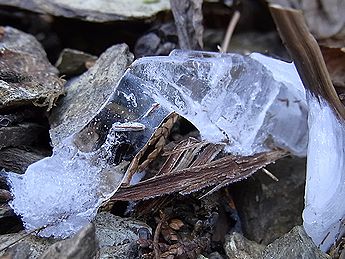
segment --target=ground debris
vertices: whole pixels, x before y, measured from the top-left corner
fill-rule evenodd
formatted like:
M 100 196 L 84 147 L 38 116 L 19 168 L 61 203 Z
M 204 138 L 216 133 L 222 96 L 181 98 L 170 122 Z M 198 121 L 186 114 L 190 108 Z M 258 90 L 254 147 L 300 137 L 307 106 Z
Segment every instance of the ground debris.
M 248 177 L 261 168 L 285 156 L 287 152 L 279 150 L 262 153 L 247 157 L 235 156 L 227 156 L 214 160 L 217 154 L 221 151 L 222 147 L 218 145 L 199 141 L 195 139 L 187 139 L 175 147 L 170 154 L 160 170 L 158 175 L 134 185 L 121 187 L 109 201 L 112 202 L 118 200 L 138 200 L 160 196 L 171 193 L 188 194 L 192 192 L 198 191 L 206 187 L 214 187 L 211 191 L 215 191 L 231 183 L 239 181 Z M 177 160 L 181 163 L 176 164 Z M 203 147 L 203 151 L 199 150 Z

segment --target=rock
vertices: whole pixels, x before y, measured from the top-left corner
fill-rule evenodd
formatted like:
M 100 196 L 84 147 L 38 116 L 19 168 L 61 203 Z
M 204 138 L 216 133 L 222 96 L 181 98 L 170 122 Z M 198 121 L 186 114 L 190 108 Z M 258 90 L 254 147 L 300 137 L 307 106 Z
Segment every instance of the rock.
M 23 259 L 21 258 L 33 259 L 37 258 L 50 246 L 57 241 L 56 240 L 39 238 L 31 235 L 27 235 L 24 231 L 20 231 L 22 232 L 17 233 L 2 235 L 0 237 L 0 256 L 5 256 L 3 257 L 9 256 L 6 258 L 10 258 Z
M 217 252 L 213 252 L 211 253 L 206 256 L 202 255 L 203 254 L 198 255 L 197 259 L 224 259 L 224 257 Z
M 232 232 L 232 233 L 226 236 L 225 239 L 224 247 L 227 257 L 233 259 L 249 259 L 258 258 L 258 257 L 264 249 L 266 247 L 253 241 L 251 241 L 244 237 L 243 235 L 236 232 Z
M 0 207 L 0 218 L 9 217 L 15 216 L 15 215 L 11 207 L 7 204 L 1 204 Z
M 169 22 L 154 27 L 146 34 L 140 37 L 137 41 L 134 48 L 134 53 L 136 58 L 139 58 L 145 56 L 167 55 L 174 49 L 178 48 L 178 38 L 175 23 Z
M 257 173 L 252 179 L 249 179 L 235 185 L 232 189 L 236 206 L 239 213 L 244 234 L 249 239 L 266 245 L 289 231 L 294 226 L 302 223 L 302 218 L 301 216 L 304 205 L 305 166 L 305 159 L 299 158 L 284 158 L 266 168 L 280 180 L 277 182 L 262 172 Z
M 66 0 L 29 0 L 25 1 L 17 0 L 10 1 L 4 0 L 0 0 L 0 5 L 16 7 L 40 13 L 79 19 L 96 22 L 102 22 L 115 21 L 139 19 L 148 19 L 160 12 L 169 10 L 170 8 L 169 0 L 149 1 L 135 1 L 119 0 L 111 2 L 104 0 L 100 1 L 94 0 L 83 2 L 85 1 L 73 1 L 73 2 Z
M 12 195 L 11 194 L 9 191 L 4 189 L 0 189 L 0 203 L 4 203 L 7 202 L 12 199 Z
M 97 59 L 97 57 L 78 50 L 70 49 L 66 48 L 68 49 L 63 49 L 55 65 L 58 69 L 60 71 L 60 75 L 64 75 L 68 77 L 79 75 L 86 71 L 88 68 L 92 66 Z
M 212 253 L 208 255 L 208 259 L 224 259 L 224 257 L 217 252 L 212 252 Z
M 66 84 L 66 95 L 62 98 L 57 107 L 53 109 L 50 119 L 51 127 L 50 133 L 53 145 L 54 147 L 64 139 L 72 134 L 81 130 L 97 113 L 112 93 L 119 80 L 127 68 L 133 60 L 133 55 L 128 51 L 128 46 L 124 44 L 120 44 L 107 49 L 99 58 L 93 66 L 85 73 L 74 80 L 70 81 Z
M 0 127 L 0 149 L 7 147 L 30 146 L 38 142 L 40 138 L 44 135 L 46 128 L 36 123 L 25 122 L 14 126 L 4 127 Z
M 99 241 L 100 251 L 100 258 L 134 259 L 139 257 L 138 250 L 138 246 L 136 242 L 139 240 L 142 229 L 148 230 L 152 236 L 152 231 L 150 227 L 144 223 L 137 220 L 122 218 L 118 217 L 106 212 L 102 212 L 97 215 L 95 219 L 96 230 L 96 234 Z
M 0 115 L 0 170 L 4 169 L 11 172 L 24 173 L 27 167 L 31 164 L 51 154 L 51 148 L 49 145 L 49 132 L 48 134 L 49 127 L 44 109 L 25 106 L 17 109 L 5 111 Z
M 308 259 L 312 258 L 315 259 L 326 259 L 330 257 L 318 249 L 311 239 L 305 232 L 302 226 L 296 226 L 288 233 L 267 246 L 262 253 L 261 258 L 264 259 L 297 259 L 295 258 Z
M 61 258 L 68 259 L 76 259 L 93 258 L 97 253 L 98 249 L 98 245 L 96 239 L 95 231 L 95 227 L 91 222 L 72 237 L 72 238 L 57 242 L 49 247 L 40 257 L 42 259 L 57 259 Z
M 23 173 L 25 172 L 29 165 L 42 159 L 50 154 L 50 153 L 43 150 L 38 150 L 31 148 L 17 148 L 12 147 L 8 148 L 4 148 L 0 150 L 0 168 L 2 168 L 10 172 Z
M 31 235 L 27 235 L 24 231 L 17 233 L 4 235 L 0 236 L 0 255 L 7 256 L 10 258 L 25 258 L 32 259 L 39 258 L 43 259 L 58 258 L 93 258 L 98 255 L 101 258 L 138 258 L 138 246 L 136 242 L 140 237 L 140 233 L 144 229 L 152 235 L 152 229 L 144 223 L 136 220 L 118 217 L 106 212 L 103 212 L 97 215 L 93 224 L 88 224 L 73 236 L 67 239 L 63 240 L 48 238 L 41 238 Z M 9 246 L 15 241 L 19 241 L 12 246 Z
M 51 109 L 55 101 L 63 92 L 63 87 L 64 81 L 57 76 L 58 72 L 56 68 L 50 64 L 43 49 L 40 44 L 33 36 L 10 27 L 0 27 L 0 109 L 16 106 L 30 104 L 38 106 L 47 106 L 47 110 Z

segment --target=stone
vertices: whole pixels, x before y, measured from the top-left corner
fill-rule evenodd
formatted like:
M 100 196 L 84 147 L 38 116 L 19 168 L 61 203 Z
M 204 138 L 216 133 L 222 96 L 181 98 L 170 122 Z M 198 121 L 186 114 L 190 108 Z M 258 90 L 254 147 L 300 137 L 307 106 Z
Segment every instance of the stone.
M 88 224 L 76 234 L 69 238 L 64 240 L 48 238 L 40 238 L 33 235 L 29 235 L 22 231 L 18 233 L 8 234 L 0 236 L 0 256 L 8 256 L 11 258 L 25 258 L 29 259 L 44 258 L 126 258 L 133 259 L 138 258 L 138 246 L 136 242 L 140 237 L 140 232 L 144 229 L 152 235 L 152 229 L 143 222 L 137 220 L 126 218 L 122 218 L 111 214 L 107 212 L 101 212 L 96 217 L 93 223 Z
M 142 222 L 137 220 L 126 218 L 122 218 L 111 214 L 106 212 L 102 212 L 97 215 L 95 219 L 96 229 L 96 234 L 99 241 L 100 251 L 100 258 L 105 258 L 132 259 L 139 258 L 137 241 L 139 240 L 140 236 L 140 231 L 145 228 L 152 236 L 152 230 L 149 226 Z
M 3 235 L 0 236 L 0 256 L 7 256 L 10 258 L 16 258 L 20 259 L 22 258 L 33 259 L 37 258 L 51 245 L 58 241 L 54 240 L 41 238 L 31 235 L 27 235 L 24 231 L 20 231 L 22 232 Z
M 87 225 L 71 238 L 69 239 L 57 242 L 50 246 L 40 257 L 42 259 L 57 259 L 61 258 L 70 259 L 77 259 L 92 258 L 96 256 L 98 249 L 98 244 L 96 239 L 95 230 L 95 226 L 91 223 Z
M 296 259 L 294 258 L 308 259 L 312 258 L 319 259 L 330 259 L 330 256 L 327 255 L 319 250 L 307 234 L 302 226 L 295 226 L 291 231 L 267 246 L 262 253 L 260 258 L 265 259 Z
M 8 171 L 13 172 L 20 173 L 24 173 L 27 169 L 29 165 L 40 160 L 49 155 L 50 155 L 50 152 L 46 152 L 32 148 L 17 148 L 11 147 L 9 148 L 4 148 L 0 150 L 0 167 Z
M 62 0 L 30 0 L 26 1 L 14 0 L 12 1 L 0 0 L 0 5 L 10 6 L 28 10 L 34 12 L 49 14 L 56 16 L 61 16 L 69 18 L 75 18 L 95 22 L 102 22 L 117 21 L 139 19 L 148 19 L 154 16 L 159 12 L 170 10 L 169 0 L 150 1 L 136 1 L 118 0 L 114 2 L 110 2 L 105 0 L 99 1 L 89 1 L 85 2 Z
M 63 92 L 63 88 L 64 80 L 59 78 L 57 69 L 49 63 L 44 50 L 38 41 L 33 36 L 10 27 L 0 27 L 0 109 L 24 105 L 46 106 L 49 111 L 57 99 Z
M 81 74 L 87 70 L 88 68 L 92 66 L 97 59 L 97 57 L 81 51 L 65 48 L 67 49 L 63 49 L 55 65 L 59 71 L 61 75 L 69 77 L 76 76 Z
M 50 133 L 53 145 L 54 147 L 64 139 L 76 132 L 80 131 L 98 112 L 113 92 L 115 87 L 127 68 L 133 62 L 133 56 L 129 51 L 128 46 L 124 44 L 112 46 L 104 52 L 90 69 L 79 77 L 71 81 L 66 84 L 66 94 L 59 102 L 57 106 L 52 111 L 50 118 L 51 129 Z
M 225 240 L 224 247 L 227 257 L 233 259 L 249 259 L 258 258 L 258 257 L 264 249 L 266 247 L 263 245 L 261 245 L 244 237 L 241 233 L 233 232 L 227 235 L 226 234 Z
M 175 24 L 171 22 L 160 24 L 160 26 L 155 26 L 147 33 L 139 38 L 135 44 L 134 51 L 135 57 L 140 58 L 146 56 L 156 56 L 169 55 L 169 53 L 178 47 L 178 38 Z
M 237 210 L 238 210 L 243 231 L 246 237 L 261 244 L 267 245 L 286 233 L 297 224 L 302 225 L 302 219 L 301 215 L 304 207 L 304 199 L 305 173 L 306 160 L 302 158 L 294 158 L 288 157 L 279 160 L 275 163 L 266 167 L 268 171 L 278 178 L 278 182 L 274 180 L 263 172 L 259 170 L 253 177 L 232 186 L 231 188 Z

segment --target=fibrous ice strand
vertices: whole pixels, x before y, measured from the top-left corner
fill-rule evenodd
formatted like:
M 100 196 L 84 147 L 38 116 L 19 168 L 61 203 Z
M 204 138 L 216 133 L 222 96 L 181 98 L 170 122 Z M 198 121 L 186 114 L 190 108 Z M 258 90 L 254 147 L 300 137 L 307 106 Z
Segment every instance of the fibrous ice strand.
M 175 51 L 166 57 L 149 57 L 136 60 L 126 72 L 112 94 L 99 112 L 80 132 L 76 132 L 60 145 L 54 148 L 53 156 L 32 164 L 24 175 L 9 174 L 14 198 L 11 205 L 16 213 L 22 216 L 26 228 L 30 230 L 47 225 L 49 226 L 39 234 L 44 236 L 66 237 L 76 232 L 94 217 L 101 202 L 107 199 L 119 186 L 125 169 L 124 165 L 143 147 L 158 126 L 169 113 L 175 111 L 186 118 L 198 128 L 204 140 L 215 143 L 224 143 L 228 152 L 241 155 L 249 155 L 268 150 L 273 147 L 285 148 L 297 155 L 305 155 L 307 142 L 306 102 L 303 87 L 293 65 L 256 54 L 249 56 L 188 51 Z
M 344 173 L 345 165 L 345 127 L 343 122 L 339 120 L 334 111 L 322 97 L 317 97 L 309 93 L 308 95 L 309 113 L 308 121 L 309 129 L 309 136 L 305 204 L 305 208 L 303 213 L 304 227 L 308 235 L 311 236 L 316 245 L 320 247 L 322 251 L 326 251 L 345 234 L 345 205 L 344 201 L 345 197 L 345 177 Z

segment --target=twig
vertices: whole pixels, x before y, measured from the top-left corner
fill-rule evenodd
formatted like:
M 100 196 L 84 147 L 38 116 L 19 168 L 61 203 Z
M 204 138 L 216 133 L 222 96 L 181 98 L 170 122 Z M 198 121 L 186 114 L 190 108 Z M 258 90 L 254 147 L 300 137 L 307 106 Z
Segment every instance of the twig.
M 156 176 L 146 180 L 142 181 L 135 185 L 131 186 L 124 186 L 119 189 L 109 201 L 111 203 L 117 200 L 138 200 L 160 196 L 166 194 L 175 193 L 186 194 L 200 190 L 206 187 L 216 186 L 221 184 L 224 185 L 239 181 L 248 177 L 258 170 L 275 161 L 287 155 L 286 151 L 280 150 L 270 151 L 270 152 L 255 154 L 257 155 L 246 157 L 238 157 L 228 156 L 200 165 L 174 171 L 172 173 Z
M 161 230 L 162 225 L 165 221 L 166 220 L 166 216 L 163 212 L 160 220 L 155 230 L 153 241 L 153 245 L 155 257 L 155 259 L 160 259 L 159 239 L 159 237 Z
M 305 87 L 313 94 L 318 97 L 322 97 L 328 101 L 333 107 L 339 117 L 345 119 L 345 108 L 339 99 L 331 81 L 331 79 L 326 67 L 321 51 L 314 37 L 310 34 L 301 11 L 282 7 L 278 5 L 270 5 L 270 11 L 274 20 L 281 38 L 294 62 Z
M 238 22 L 240 17 L 240 13 L 239 11 L 235 11 L 229 23 L 224 39 L 222 45 L 220 49 L 220 52 L 224 53 L 227 52 L 232 35 L 236 26 Z
M 265 168 L 262 168 L 262 171 L 275 181 L 279 182 L 278 181 L 280 180 Z

